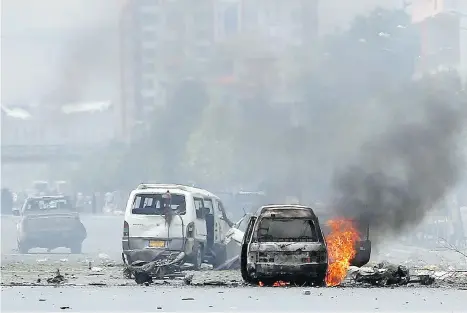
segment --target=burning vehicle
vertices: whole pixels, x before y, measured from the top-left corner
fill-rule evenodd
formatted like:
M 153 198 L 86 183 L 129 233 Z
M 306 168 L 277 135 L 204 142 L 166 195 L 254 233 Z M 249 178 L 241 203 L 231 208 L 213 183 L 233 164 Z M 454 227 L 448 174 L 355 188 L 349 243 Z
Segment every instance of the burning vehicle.
M 225 262 L 226 258 L 226 250 L 223 241 L 226 233 L 233 224 L 227 217 L 226 212 L 220 199 L 206 190 L 188 186 L 172 184 L 142 184 L 130 193 L 125 212 L 122 241 L 123 252 L 122 256 L 130 271 L 134 273 L 142 273 L 146 276 L 157 276 L 160 272 L 172 271 L 186 263 L 192 264 L 195 269 L 199 269 L 203 263 L 207 262 L 216 266 Z
M 354 228 L 354 231 L 359 235 L 355 235 L 353 247 L 354 253 L 353 257 L 349 260 L 350 266 L 362 267 L 370 261 L 371 254 L 370 223 L 366 221 L 357 221 L 346 219 L 345 222 L 336 222 L 341 220 L 331 208 L 323 204 L 315 204 L 314 209 L 315 214 L 316 214 L 321 222 L 323 233 L 327 239 L 337 224 L 341 227 L 345 226 L 348 228 Z
M 255 214 L 250 217 L 242 243 L 240 259 L 242 277 L 246 282 L 256 284 L 272 284 L 280 281 L 295 282 L 323 286 L 325 282 L 328 265 L 328 258 L 327 245 L 317 217 L 312 208 L 298 205 L 268 205 L 260 208 Z
M 81 253 L 83 241 L 88 237 L 86 230 L 80 219 L 79 214 L 73 206 L 69 197 L 63 196 L 42 196 L 38 197 L 30 197 L 26 199 L 21 209 L 17 209 L 13 210 L 13 214 L 22 217 L 17 225 L 17 239 L 18 251 L 21 253 L 28 253 L 29 249 L 36 248 L 47 248 L 49 251 L 59 247 L 66 247 L 70 249 L 72 253 Z

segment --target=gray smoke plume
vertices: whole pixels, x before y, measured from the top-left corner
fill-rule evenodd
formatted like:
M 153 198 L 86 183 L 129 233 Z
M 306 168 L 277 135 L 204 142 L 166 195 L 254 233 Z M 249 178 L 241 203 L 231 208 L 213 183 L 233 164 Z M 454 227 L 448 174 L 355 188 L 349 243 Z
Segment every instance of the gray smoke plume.
M 443 89 L 436 85 L 436 81 L 430 81 L 428 85 L 423 84 L 406 94 L 414 101 L 408 105 L 423 113 L 416 116 L 416 121 L 405 123 L 395 123 L 383 134 L 374 138 L 363 147 L 357 162 L 345 169 L 337 172 L 334 183 L 334 190 L 338 196 L 335 206 L 341 215 L 362 222 L 369 222 L 373 231 L 378 234 L 394 234 L 420 222 L 424 217 L 458 182 L 462 166 L 458 153 L 458 136 L 464 125 L 465 118 L 466 98 L 458 93 L 458 84 L 449 85 L 449 88 Z

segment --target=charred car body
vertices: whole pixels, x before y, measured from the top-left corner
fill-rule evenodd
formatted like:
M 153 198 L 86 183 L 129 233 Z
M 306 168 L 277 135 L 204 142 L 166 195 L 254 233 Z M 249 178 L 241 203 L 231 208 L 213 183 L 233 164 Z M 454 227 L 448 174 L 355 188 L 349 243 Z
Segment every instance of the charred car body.
M 30 197 L 26 199 L 21 209 L 12 211 L 14 215 L 20 215 L 21 219 L 17 225 L 17 242 L 19 253 L 28 253 L 29 249 L 36 248 L 47 248 L 49 251 L 59 247 L 66 247 L 70 249 L 72 253 L 81 253 L 83 241 L 88 237 L 86 230 L 80 219 L 79 214 L 73 206 L 70 198 L 65 196 L 42 196 L 38 197 Z
M 353 266 L 362 267 L 370 261 L 371 253 L 371 249 L 370 230 L 371 226 L 368 221 L 361 220 L 359 221 L 354 221 L 360 235 L 360 240 L 356 241 L 355 246 L 356 253 L 354 258 L 349 262 Z M 311 199 L 299 199 L 303 197 L 289 196 L 284 198 L 280 192 L 274 193 L 274 189 L 267 192 L 250 192 L 242 194 L 242 199 L 244 202 L 257 203 L 259 202 L 266 203 L 266 201 L 273 201 L 277 203 L 283 202 L 296 204 L 305 202 L 308 203 L 312 203 Z M 324 235 L 327 236 L 330 230 L 327 224 L 328 221 L 340 217 L 338 213 L 336 213 L 332 206 L 321 203 L 313 203 L 312 205 L 314 213 L 319 218 Z
M 240 260 L 242 277 L 247 283 L 256 283 L 260 281 L 267 284 L 280 280 L 285 280 L 322 286 L 324 285 L 328 264 L 327 248 L 324 236 L 319 225 L 319 221 L 312 208 L 298 205 L 270 205 L 261 207 L 256 213 L 250 217 L 242 243 Z

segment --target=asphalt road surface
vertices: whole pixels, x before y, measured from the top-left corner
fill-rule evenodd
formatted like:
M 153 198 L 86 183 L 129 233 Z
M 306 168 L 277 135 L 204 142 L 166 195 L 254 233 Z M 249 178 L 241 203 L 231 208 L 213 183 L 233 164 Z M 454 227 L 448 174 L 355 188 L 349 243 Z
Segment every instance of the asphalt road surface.
M 137 286 L 133 280 L 125 279 L 122 274 L 121 257 L 121 246 L 122 216 L 95 216 L 83 215 L 82 220 L 89 235 L 83 245 L 83 254 L 70 254 L 67 249 L 57 249 L 49 253 L 38 248 L 23 256 L 16 251 L 16 227 L 17 217 L 5 216 L 1 218 L 2 269 L 1 312 L 36 311 L 125 311 L 129 312 L 170 311 L 299 311 L 309 310 L 330 311 L 371 311 L 376 312 L 393 311 L 465 311 L 466 291 L 461 287 L 449 283 L 435 287 L 361 288 L 356 286 L 332 288 L 313 288 L 291 287 L 284 288 L 243 286 L 238 271 L 215 271 L 197 272 L 197 282 L 189 286 L 185 285 L 182 277 L 169 281 L 158 281 L 155 285 Z M 396 243 L 379 245 L 372 254 L 372 262 L 384 260 L 413 267 L 432 265 L 442 270 L 467 268 L 466 258 L 451 250 L 436 251 Z M 59 287 L 50 285 L 47 281 L 58 268 L 67 281 Z M 227 286 L 203 286 L 207 280 L 218 281 Z
M 312 288 L 308 289 L 298 288 L 251 287 L 241 288 L 203 288 L 187 287 L 181 288 L 153 286 L 143 287 L 138 286 L 130 289 L 123 287 L 101 288 L 96 287 L 80 288 L 65 287 L 57 288 L 50 287 L 40 288 L 16 287 L 18 288 L 2 287 L 2 297 L 1 308 L 2 312 L 39 311 L 43 312 L 64 311 L 91 312 L 105 311 L 110 312 L 201 311 L 207 312 L 236 311 L 262 312 L 319 311 L 333 312 L 340 311 L 396 312 L 423 311 L 443 311 L 448 312 L 465 310 L 467 292 L 463 290 L 416 288 L 375 289 L 355 288 Z

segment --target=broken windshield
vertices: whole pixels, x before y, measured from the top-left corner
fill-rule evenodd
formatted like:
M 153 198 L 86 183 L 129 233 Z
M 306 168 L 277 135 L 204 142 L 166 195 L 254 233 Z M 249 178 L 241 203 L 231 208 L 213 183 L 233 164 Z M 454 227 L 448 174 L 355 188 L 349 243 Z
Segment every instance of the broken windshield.
M 133 203 L 132 214 L 151 215 L 165 215 L 169 208 L 173 213 L 182 215 L 186 214 L 186 207 L 185 196 L 180 194 L 175 194 L 171 193 L 169 197 L 166 193 L 155 193 L 151 194 L 141 194 L 136 196 Z
M 259 242 L 315 242 L 319 242 L 317 230 L 313 221 L 305 219 L 291 219 L 263 218 L 260 222 L 257 237 Z

